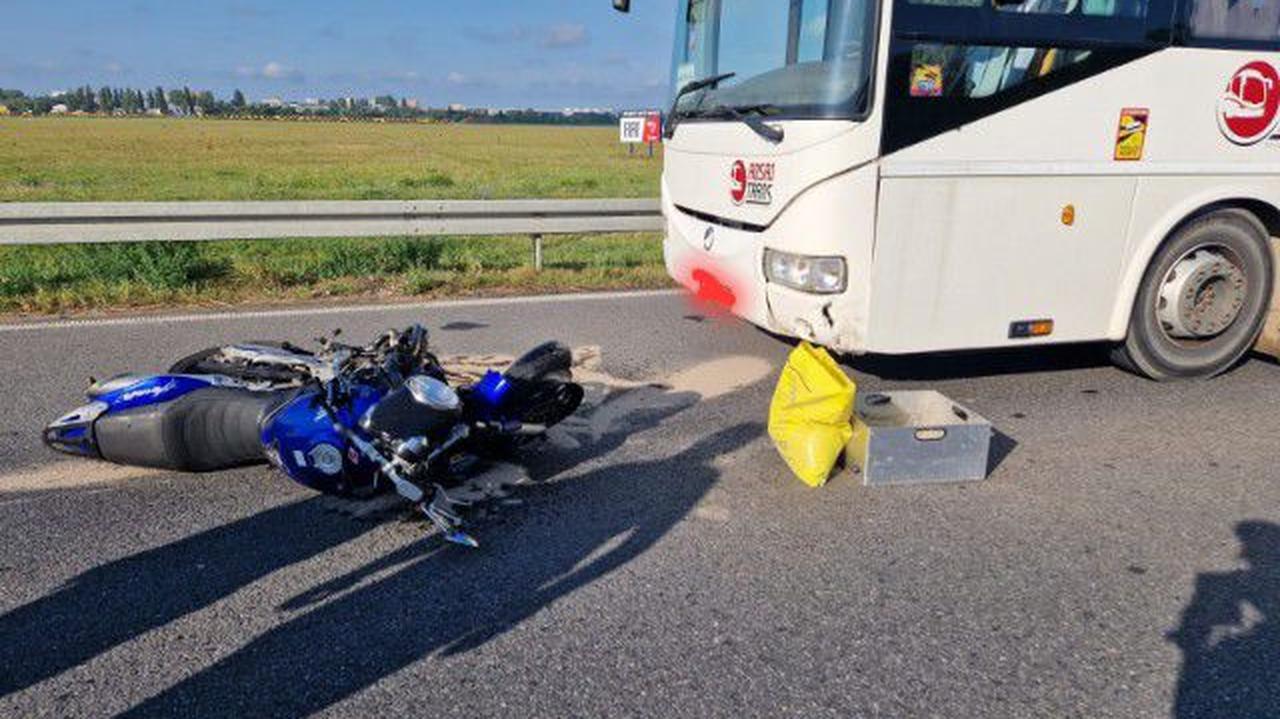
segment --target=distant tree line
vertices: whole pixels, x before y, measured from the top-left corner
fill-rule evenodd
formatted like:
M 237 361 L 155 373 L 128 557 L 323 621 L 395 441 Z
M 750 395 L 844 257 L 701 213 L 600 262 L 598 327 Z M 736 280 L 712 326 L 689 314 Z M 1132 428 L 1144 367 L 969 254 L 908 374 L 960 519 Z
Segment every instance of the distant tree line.
M 347 98 L 288 102 L 281 100 L 248 101 L 242 90 L 236 89 L 228 99 L 219 98 L 211 91 L 194 90 L 187 86 L 167 90 L 160 86 L 147 90 L 104 86 L 96 89 L 86 85 L 68 91 L 39 96 L 29 96 L 21 91 L 0 88 L 0 103 L 10 114 L 39 115 L 66 113 L 121 116 L 150 115 L 160 116 L 250 118 L 266 117 L 303 118 L 422 120 L 471 123 L 593 125 L 617 123 L 618 115 L 607 111 L 565 113 L 530 109 L 502 110 L 420 107 L 406 98 L 384 95 L 371 98 Z

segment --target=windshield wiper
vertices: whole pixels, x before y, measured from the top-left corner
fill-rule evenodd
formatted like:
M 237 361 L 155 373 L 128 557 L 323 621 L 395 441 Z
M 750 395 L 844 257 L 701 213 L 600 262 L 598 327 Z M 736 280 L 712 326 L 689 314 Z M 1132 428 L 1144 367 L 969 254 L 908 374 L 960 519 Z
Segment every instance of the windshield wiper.
M 781 143 L 785 138 L 785 130 L 769 125 L 762 120 L 760 115 L 766 115 L 777 110 L 776 106 L 764 104 L 732 106 L 720 104 L 698 113 L 698 117 L 726 117 L 733 120 L 742 122 L 764 139 L 775 144 Z
M 714 87 L 725 80 L 735 77 L 736 72 L 728 72 L 691 81 L 680 88 L 673 99 L 671 109 L 668 115 L 668 124 L 664 135 L 667 140 L 672 138 L 682 115 L 678 110 L 680 99 L 692 93 L 701 90 Z

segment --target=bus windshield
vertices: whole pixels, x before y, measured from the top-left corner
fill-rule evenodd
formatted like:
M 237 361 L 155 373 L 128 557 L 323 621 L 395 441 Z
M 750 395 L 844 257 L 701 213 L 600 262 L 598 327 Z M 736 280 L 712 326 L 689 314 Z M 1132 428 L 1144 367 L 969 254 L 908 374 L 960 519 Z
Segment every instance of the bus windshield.
M 673 94 L 693 81 L 725 73 L 735 74 L 716 86 L 683 96 L 675 110 L 690 115 L 715 106 L 757 110 L 772 117 L 799 118 L 853 118 L 863 115 L 869 107 L 878 2 L 872 0 L 680 0 L 672 83 Z

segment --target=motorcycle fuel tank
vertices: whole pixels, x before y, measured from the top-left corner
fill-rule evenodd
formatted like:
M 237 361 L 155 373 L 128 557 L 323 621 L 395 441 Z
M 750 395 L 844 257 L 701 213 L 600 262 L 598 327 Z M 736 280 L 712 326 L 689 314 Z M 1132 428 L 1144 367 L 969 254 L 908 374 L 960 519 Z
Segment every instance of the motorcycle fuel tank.
M 359 419 L 382 399 L 380 392 L 368 386 L 357 386 L 352 389 L 352 399 L 333 417 L 322 407 L 318 389 L 304 391 L 264 419 L 261 434 L 261 440 L 269 461 L 296 482 L 320 492 L 342 496 L 358 495 L 371 491 L 374 487 L 378 468 L 349 443 L 334 422 L 354 428 Z

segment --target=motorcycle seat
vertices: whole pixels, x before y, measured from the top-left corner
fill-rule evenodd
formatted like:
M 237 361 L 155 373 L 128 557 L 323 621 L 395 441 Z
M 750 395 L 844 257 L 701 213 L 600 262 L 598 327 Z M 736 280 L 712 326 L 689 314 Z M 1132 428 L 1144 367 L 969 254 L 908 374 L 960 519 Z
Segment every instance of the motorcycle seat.
M 144 406 L 108 415 L 98 420 L 93 429 L 102 458 L 115 463 L 186 472 L 208 472 L 266 462 L 266 458 L 260 440 L 260 425 L 265 416 L 295 395 L 298 390 L 259 392 L 229 388 L 206 388 L 189 393 L 170 402 Z

